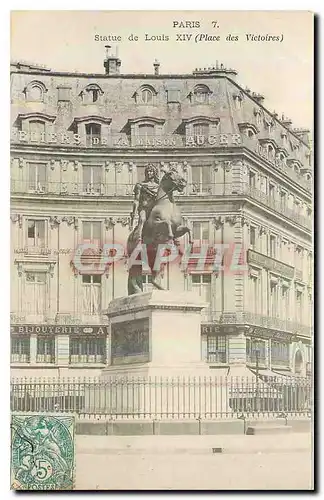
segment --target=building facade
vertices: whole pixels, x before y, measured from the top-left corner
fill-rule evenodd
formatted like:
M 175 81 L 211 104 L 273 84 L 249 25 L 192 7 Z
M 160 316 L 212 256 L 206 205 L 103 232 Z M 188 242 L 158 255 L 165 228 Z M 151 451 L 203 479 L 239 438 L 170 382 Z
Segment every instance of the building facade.
M 108 54 L 104 62 L 105 71 L 101 74 L 61 73 L 26 63 L 13 63 L 11 67 L 11 224 L 11 376 L 97 376 L 109 362 L 109 325 L 104 312 L 112 299 L 127 294 L 127 261 L 125 257 L 103 269 L 97 265 L 102 255 L 95 250 L 84 254 L 82 269 L 74 265 L 74 255 L 80 243 L 93 244 L 100 249 L 106 243 L 126 244 L 134 185 L 144 178 L 144 167 L 149 162 L 158 166 L 161 173 L 173 163 L 180 165 L 187 179 L 186 191 L 176 196 L 185 222 L 191 228 L 195 244 L 193 252 L 199 254 L 203 244 L 220 245 L 227 250 L 219 270 L 207 265 L 202 271 L 193 255 L 184 271 L 178 264 L 168 266 L 163 279 L 165 287 L 176 291 L 191 290 L 204 297 L 209 306 L 203 313 L 201 356 L 213 368 L 228 370 L 237 363 L 274 372 L 306 375 L 312 359 L 312 277 L 313 262 L 312 225 L 312 159 L 306 130 L 293 128 L 290 120 L 266 109 L 263 96 L 242 88 L 237 82 L 237 72 L 223 66 L 195 71 L 185 75 L 162 75 L 157 61 L 151 74 L 121 74 L 121 60 Z M 150 289 L 150 278 L 145 276 L 145 289 Z

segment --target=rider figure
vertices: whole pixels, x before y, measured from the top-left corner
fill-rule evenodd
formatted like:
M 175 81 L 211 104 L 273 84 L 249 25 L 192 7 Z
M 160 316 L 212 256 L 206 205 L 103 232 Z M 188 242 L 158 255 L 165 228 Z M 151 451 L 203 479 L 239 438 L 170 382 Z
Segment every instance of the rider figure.
M 150 212 L 153 207 L 157 194 L 159 186 L 159 181 L 158 170 L 156 166 L 152 164 L 148 164 L 145 168 L 145 180 L 136 184 L 134 188 L 134 194 L 133 209 L 131 214 L 130 229 L 132 232 L 134 220 L 137 214 L 139 215 L 138 225 L 141 225 L 141 233 L 145 222 L 149 216 Z M 142 234 L 140 236 L 142 239 Z

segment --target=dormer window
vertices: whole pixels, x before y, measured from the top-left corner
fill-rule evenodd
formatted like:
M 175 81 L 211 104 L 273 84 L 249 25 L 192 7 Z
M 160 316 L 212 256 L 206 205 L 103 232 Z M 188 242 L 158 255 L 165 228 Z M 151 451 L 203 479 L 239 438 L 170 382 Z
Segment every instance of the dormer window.
M 81 99 L 82 97 L 83 104 L 90 104 L 98 102 L 99 98 L 104 94 L 101 88 L 96 84 L 90 84 L 80 93 Z
M 243 98 L 243 93 L 241 92 L 238 93 L 233 95 L 234 105 L 235 109 L 238 110 L 242 108 Z
M 35 136 L 40 136 L 40 135 L 45 133 L 45 121 L 37 120 L 30 120 L 29 123 L 29 131 L 31 139 L 32 140 L 33 140 L 32 137 Z
M 195 139 L 200 136 L 204 137 L 208 137 L 209 133 L 209 124 L 207 123 L 197 123 L 193 125 L 193 134 Z
M 197 85 L 194 89 L 193 93 L 194 101 L 197 103 L 203 104 L 208 103 L 209 97 L 209 96 L 211 93 L 210 89 L 205 85 Z
M 143 139 L 147 139 L 147 140 L 155 135 L 155 125 L 151 124 L 139 124 L 138 129 L 138 135 Z
M 165 119 L 156 118 L 145 116 L 136 118 L 132 119 L 129 119 L 121 131 L 129 136 L 132 145 L 137 146 L 149 147 L 158 145 L 158 142 L 163 140 L 163 127 Z
M 96 123 L 89 123 L 85 125 L 86 133 L 86 138 L 87 146 L 91 146 L 97 143 L 100 143 L 101 133 L 101 125 Z
M 42 82 L 38 81 L 31 81 L 24 90 L 25 96 L 26 96 L 26 100 L 32 102 L 43 102 L 44 100 L 44 95 L 47 90 L 45 86 Z
M 72 131 L 76 134 L 78 134 L 83 145 L 85 145 L 89 147 L 93 146 L 97 146 L 106 145 L 109 138 L 110 130 L 111 118 L 103 118 L 102 116 L 92 115 L 87 116 L 74 118 L 74 119 L 68 130 L 68 131 Z M 86 139 L 84 144 L 84 138 Z
M 274 160 L 275 156 L 275 149 L 273 145 L 272 144 L 268 144 L 267 147 L 268 153 L 268 157 L 270 161 L 273 160 Z
M 154 104 L 155 98 L 157 94 L 157 93 L 154 88 L 150 85 L 144 85 L 140 87 L 140 89 L 135 92 L 133 96 L 134 97 L 137 104 L 152 105 Z
M 153 100 L 153 94 L 151 90 L 147 88 L 145 89 L 143 89 L 141 93 L 141 99 L 142 103 L 147 104 L 151 104 Z
M 239 124 L 238 124 L 240 132 L 245 134 L 247 137 L 252 138 L 256 135 L 258 131 L 256 127 L 252 124 L 248 123 L 241 123 Z
M 260 109 L 255 109 L 254 112 L 255 117 L 257 126 L 260 126 L 262 123 L 262 113 Z

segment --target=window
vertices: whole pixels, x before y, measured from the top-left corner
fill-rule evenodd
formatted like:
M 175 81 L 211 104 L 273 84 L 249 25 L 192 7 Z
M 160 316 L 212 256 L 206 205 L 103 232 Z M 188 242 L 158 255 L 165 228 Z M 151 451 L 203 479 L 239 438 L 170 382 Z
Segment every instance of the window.
M 236 110 L 240 110 L 242 106 L 243 98 L 241 95 L 235 95 L 234 98 L 234 106 Z
M 86 131 L 86 140 L 87 146 L 90 146 L 95 145 L 100 143 L 101 133 L 101 125 L 96 123 L 90 123 L 85 125 Z
M 246 354 L 247 362 L 250 363 L 254 364 L 258 363 L 263 365 L 266 364 L 266 342 L 262 340 L 247 338 L 246 341 Z
M 249 187 L 251 188 L 255 188 L 256 186 L 256 174 L 253 172 L 249 171 Z
M 80 95 L 84 104 L 89 104 L 98 102 L 99 98 L 103 93 L 102 89 L 96 84 L 89 84 L 80 94 Z
M 271 340 L 271 365 L 274 367 L 279 367 L 283 366 L 287 368 L 289 368 L 289 345 L 288 343 Z
M 269 238 L 269 256 L 273 258 L 276 258 L 276 237 L 274 235 L 270 235 Z
M 155 126 L 150 124 L 141 124 L 143 125 L 139 125 L 138 130 L 140 139 L 149 140 L 155 135 Z
M 44 248 L 45 246 L 45 221 L 43 220 L 29 220 L 27 221 L 28 225 L 27 235 L 28 241 L 28 247 L 39 247 Z
M 41 102 L 44 100 L 44 94 L 46 90 L 46 89 L 43 83 L 34 81 L 36 82 L 33 82 L 29 83 L 25 90 L 25 94 L 28 101 Z
M 25 272 L 26 286 L 25 301 L 28 314 L 37 315 L 42 315 L 46 313 L 47 307 L 47 276 L 46 272 Z
M 84 274 L 82 277 L 83 304 L 82 308 L 85 315 L 86 314 L 100 314 L 101 310 L 101 275 L 88 275 Z
M 226 363 L 227 340 L 225 336 L 213 336 L 207 335 L 207 361 L 213 363 Z
M 103 182 L 102 166 L 83 166 L 82 170 L 83 186 L 82 192 L 86 194 L 102 194 Z
M 250 285 L 249 296 L 250 311 L 254 314 L 258 314 L 259 312 L 260 295 L 259 290 L 259 284 L 260 282 L 258 276 L 254 275 L 250 275 L 249 282 Z
M 46 164 L 38 163 L 29 163 L 28 173 L 29 191 L 45 192 L 46 188 L 47 180 L 47 175 Z
M 302 291 L 298 290 L 296 292 L 296 322 L 300 324 L 302 323 L 302 300 L 303 296 L 302 295 Z
M 250 248 L 255 249 L 256 249 L 256 228 L 251 226 L 250 229 Z
M 101 246 L 101 235 L 102 223 L 99 221 L 83 221 L 82 226 L 82 238 L 84 243 L 92 243 L 98 245 L 98 251 Z
M 202 319 L 207 321 L 209 316 L 211 301 L 211 274 L 192 274 L 191 276 L 192 290 L 200 297 L 209 305 L 202 313 Z
M 273 184 L 269 183 L 269 197 L 270 201 L 275 201 L 275 186 Z
M 211 166 L 192 166 L 192 193 L 211 193 Z
M 44 139 L 45 129 L 45 123 L 44 121 L 36 120 L 30 120 L 29 123 L 29 129 L 30 139 L 40 141 L 43 137 Z
M 262 123 L 262 115 L 260 111 L 261 110 L 257 110 L 255 113 L 256 119 L 256 123 L 259 127 Z
M 143 182 L 145 179 L 145 166 L 137 166 L 136 170 L 137 172 L 137 182 Z
M 11 337 L 11 363 L 30 363 L 30 336 L 26 337 Z
M 198 240 L 202 242 L 208 242 L 209 240 L 209 224 L 208 220 L 203 222 L 193 222 L 193 238 L 194 240 Z
M 289 287 L 283 285 L 281 291 L 281 301 L 282 313 L 283 319 L 287 319 L 289 316 Z
M 275 150 L 273 146 L 271 145 L 273 144 L 268 144 L 268 157 L 270 161 L 273 161 L 275 157 Z
M 193 132 L 195 140 L 197 141 L 197 138 L 204 137 L 204 138 L 208 137 L 209 133 L 209 125 L 205 123 L 200 123 L 202 124 L 195 124 L 193 127 Z M 198 141 L 199 143 L 199 138 Z
M 194 90 L 194 99 L 196 103 L 205 104 L 203 103 L 208 103 L 208 99 L 210 92 L 207 86 L 203 85 L 198 85 L 200 86 L 196 86 Z
M 281 208 L 284 212 L 287 207 L 287 192 L 285 191 L 281 191 L 280 194 L 280 202 Z
M 38 337 L 37 340 L 37 352 L 36 361 L 40 363 L 54 363 L 55 361 L 55 338 L 53 337 Z
M 245 135 L 246 133 L 247 137 L 252 138 L 256 135 L 253 129 L 249 128 L 246 128 L 245 131 Z
M 98 337 L 100 338 L 90 338 L 70 337 L 70 363 L 105 363 L 106 359 L 106 338 Z
M 146 274 L 142 276 L 143 290 L 143 292 L 148 292 L 152 290 L 153 288 L 152 281 L 152 277 L 150 274 Z
M 277 283 L 276 283 L 272 281 L 270 283 L 270 308 L 269 315 L 274 318 L 278 317 L 278 288 Z
M 152 104 L 153 100 L 153 94 L 152 90 L 148 89 L 143 89 L 141 92 L 141 99 L 142 103 L 147 104 Z

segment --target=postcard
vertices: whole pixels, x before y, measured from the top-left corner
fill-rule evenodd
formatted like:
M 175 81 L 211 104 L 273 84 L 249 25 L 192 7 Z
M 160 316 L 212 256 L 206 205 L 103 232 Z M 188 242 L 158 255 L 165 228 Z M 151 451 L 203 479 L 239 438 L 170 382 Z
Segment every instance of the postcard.
M 11 488 L 33 490 L 314 490 L 313 469 L 313 207 L 314 13 L 304 11 L 89 11 L 11 11 L 11 115 L 10 119 L 11 235 Z

